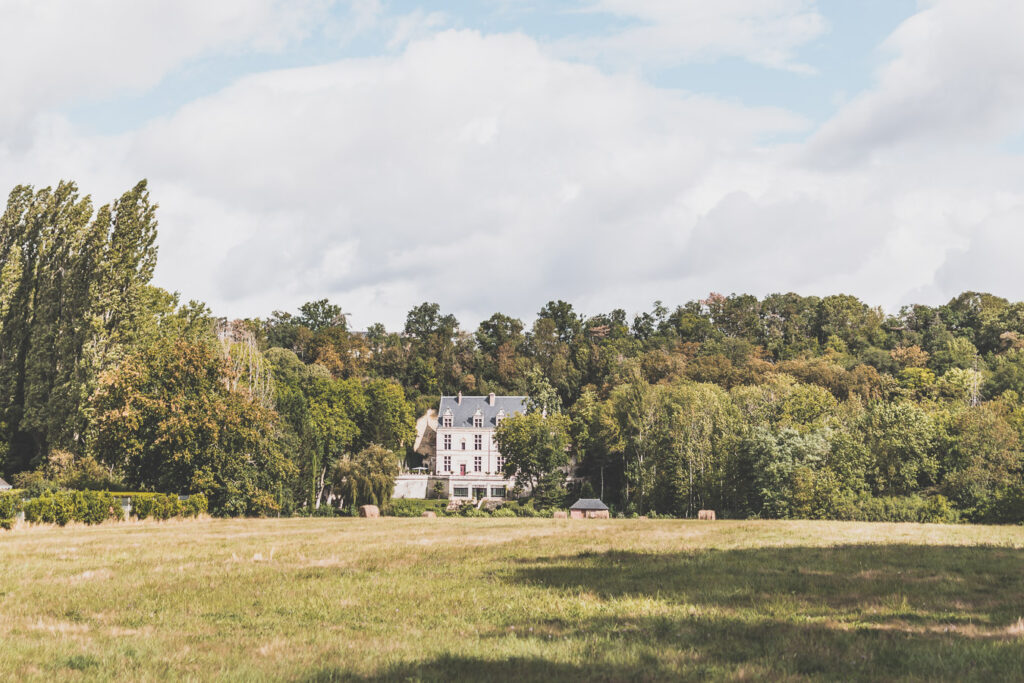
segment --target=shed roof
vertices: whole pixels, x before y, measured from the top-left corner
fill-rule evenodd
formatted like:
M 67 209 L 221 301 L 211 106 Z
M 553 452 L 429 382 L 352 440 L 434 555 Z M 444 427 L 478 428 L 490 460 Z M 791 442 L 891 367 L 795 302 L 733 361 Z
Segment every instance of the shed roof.
M 13 487 L 0 477 L 0 490 L 9 490 L 13 488 Z
M 579 499 L 576 503 L 571 506 L 570 510 L 608 510 L 609 508 L 599 499 Z

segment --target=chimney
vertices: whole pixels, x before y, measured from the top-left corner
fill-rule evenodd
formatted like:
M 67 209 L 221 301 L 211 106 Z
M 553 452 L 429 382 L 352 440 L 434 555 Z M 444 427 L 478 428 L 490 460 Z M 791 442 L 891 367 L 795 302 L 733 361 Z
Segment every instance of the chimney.
M 457 404 L 461 405 L 462 399 L 462 393 L 463 392 L 459 391 L 457 397 Z
M 488 397 L 488 402 L 490 406 L 494 406 L 495 404 L 495 393 L 491 392 Z

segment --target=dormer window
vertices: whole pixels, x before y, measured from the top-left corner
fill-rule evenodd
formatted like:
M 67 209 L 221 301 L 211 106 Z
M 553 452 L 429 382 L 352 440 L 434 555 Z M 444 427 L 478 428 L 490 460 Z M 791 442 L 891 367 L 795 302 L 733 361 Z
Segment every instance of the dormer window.
M 478 411 L 473 417 L 473 427 L 478 428 L 483 427 L 483 415 Z
M 495 422 L 496 426 L 501 424 L 502 421 L 505 417 L 504 411 L 502 410 L 500 411 L 499 411 L 495 419 Z
M 453 420 L 451 412 L 449 408 L 445 413 L 442 418 L 442 427 L 452 427 Z

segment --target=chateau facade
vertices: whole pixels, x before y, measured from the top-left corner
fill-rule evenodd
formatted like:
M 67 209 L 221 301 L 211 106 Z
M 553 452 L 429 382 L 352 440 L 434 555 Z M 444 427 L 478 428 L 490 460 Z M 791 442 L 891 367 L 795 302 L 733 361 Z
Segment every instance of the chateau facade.
M 461 394 L 441 397 L 436 417 L 436 425 L 427 424 L 420 442 L 430 441 L 429 427 L 435 430 L 430 448 L 425 450 L 427 473 L 418 475 L 401 475 L 396 483 L 395 498 L 421 498 L 438 494 L 451 500 L 505 499 L 516 482 L 502 475 L 504 460 L 498 448 L 494 435 L 497 427 L 503 420 L 516 414 L 525 414 L 527 397 L 523 396 L 464 396 Z

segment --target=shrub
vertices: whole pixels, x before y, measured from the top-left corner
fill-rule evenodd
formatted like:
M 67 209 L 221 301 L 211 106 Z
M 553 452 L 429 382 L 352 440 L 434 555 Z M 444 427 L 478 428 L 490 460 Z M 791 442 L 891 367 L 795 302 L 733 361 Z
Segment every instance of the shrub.
M 420 517 L 424 511 L 435 511 L 439 516 L 445 514 L 446 507 L 448 502 L 447 499 L 392 499 L 389 505 L 384 509 L 384 514 L 396 517 Z
M 60 488 L 57 483 L 47 478 L 43 472 L 39 470 L 17 473 L 12 479 L 12 482 L 17 489 L 22 489 L 25 498 L 34 498 L 57 492 Z
M 865 496 L 855 497 L 849 496 L 836 503 L 834 519 L 854 521 L 889 522 L 954 523 L 961 521 L 959 513 L 944 496 L 923 497 L 918 495 L 878 497 Z
M 23 506 L 26 521 L 34 523 L 51 523 L 63 526 L 72 521 L 76 521 L 88 524 L 98 524 L 108 520 L 123 520 L 123 511 L 118 500 L 111 493 L 88 491 L 67 491 L 47 494 L 26 501 Z
M 208 500 L 204 494 L 193 494 L 183 503 L 183 515 L 189 517 L 197 517 L 208 512 Z
M 0 494 L 0 528 L 8 529 L 12 528 L 14 520 L 22 506 L 21 496 L 21 492 L 5 492 Z
M 182 503 L 177 495 L 167 494 L 151 494 L 153 495 L 132 496 L 132 513 L 140 520 L 149 518 L 159 520 L 165 520 L 183 515 L 183 508 Z
M 493 511 L 491 514 L 492 517 L 513 518 L 517 517 L 515 510 L 513 510 L 511 506 L 502 506 Z
M 535 517 L 544 516 L 541 512 L 534 508 L 532 504 L 521 504 L 513 506 L 509 506 L 517 517 Z

